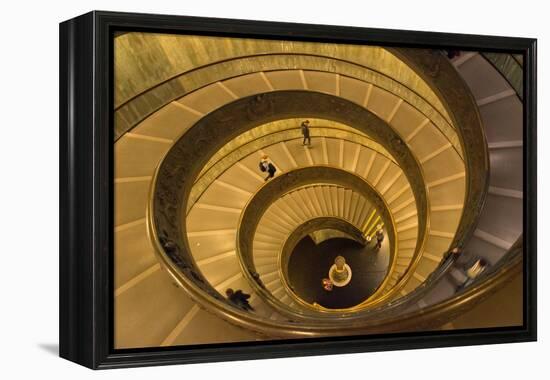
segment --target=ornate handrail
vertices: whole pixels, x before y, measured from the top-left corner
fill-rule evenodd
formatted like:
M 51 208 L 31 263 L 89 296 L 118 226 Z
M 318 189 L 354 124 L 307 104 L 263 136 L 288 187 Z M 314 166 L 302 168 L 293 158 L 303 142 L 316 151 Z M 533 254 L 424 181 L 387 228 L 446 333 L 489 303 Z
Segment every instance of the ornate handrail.
M 395 234 L 395 222 L 387 204 L 377 191 L 361 178 L 351 172 L 326 166 L 315 166 L 298 169 L 277 177 L 263 185 L 249 201 L 241 215 L 237 235 L 237 253 L 243 273 L 256 292 L 262 295 L 269 304 L 286 315 L 292 315 L 296 318 L 308 317 L 308 315 L 319 316 L 337 314 L 341 315 L 342 310 L 327 310 L 318 308 L 294 296 L 283 276 L 282 279 L 288 294 L 304 308 L 309 309 L 310 313 L 290 309 L 257 283 L 251 273 L 256 271 L 253 259 L 252 244 L 259 220 L 272 202 L 280 197 L 301 187 L 323 183 L 329 180 L 332 185 L 340 185 L 352 188 L 356 191 L 365 195 L 386 222 L 390 244 L 390 271 L 394 268 L 396 260 L 396 253 L 398 249 L 397 240 Z M 388 282 L 387 276 L 380 287 Z
M 291 118 L 278 120 L 261 125 L 245 132 L 233 139 L 213 155 L 202 169 L 197 180 L 215 165 L 243 147 L 250 145 L 258 145 L 257 142 L 261 140 L 265 140 L 265 137 L 282 133 L 287 134 L 297 130 L 299 134 L 294 136 L 303 138 L 299 127 L 302 119 Z M 317 137 L 317 136 L 339 138 L 357 143 L 371 149 L 395 162 L 394 158 L 379 144 L 374 141 L 366 134 L 348 125 L 330 120 L 310 117 L 310 131 L 312 136 Z M 330 134 L 331 131 L 337 132 L 337 134 Z
M 291 141 L 295 139 L 302 139 L 303 137 L 299 128 L 295 126 L 294 128 L 279 131 L 266 134 L 256 138 L 241 145 L 220 159 L 216 164 L 201 172 L 194 184 L 188 202 L 188 211 L 212 183 L 217 178 L 223 174 L 228 168 L 246 156 L 246 155 L 279 143 Z M 322 126 L 310 127 L 311 134 L 315 137 L 322 137 L 339 139 L 350 142 L 375 151 L 386 158 L 399 167 L 395 159 L 369 138 L 356 131 L 354 132 L 332 127 Z M 235 152 L 239 152 L 238 156 Z
M 204 298 L 214 295 L 218 299 L 223 297 L 208 283 L 197 269 L 191 254 L 181 216 L 186 208 L 186 202 L 194 181 L 209 157 L 227 142 L 244 131 L 267 122 L 284 118 L 301 117 L 314 114 L 319 117 L 354 125 L 358 130 L 367 132 L 393 156 L 402 168 L 411 186 L 418 208 L 418 216 L 421 221 L 427 217 L 426 191 L 423 184 L 423 177 L 417 160 L 406 147 L 402 139 L 377 116 L 347 100 L 330 95 L 305 91 L 277 91 L 237 100 L 205 116 L 186 132 L 185 137 L 177 141 L 161 163 L 155 178 L 151 215 L 162 239 L 174 244 L 178 263 L 184 273 L 188 273 L 200 286 L 204 291 Z M 423 226 L 419 225 L 418 235 L 425 237 Z M 217 127 L 223 122 L 224 128 Z M 421 251 L 418 246 L 415 254 Z
M 475 230 L 480 213 L 484 206 L 489 185 L 488 181 L 490 170 L 487 140 L 478 107 L 474 97 L 469 87 L 449 60 L 441 51 L 435 50 L 411 48 L 389 48 L 387 49 L 406 63 L 424 79 L 436 93 L 447 110 L 464 150 L 464 155 L 466 166 L 466 188 L 464 204 L 469 206 L 464 208 L 460 223 L 456 231 L 452 247 L 463 247 L 470 238 Z
M 404 84 L 378 71 L 374 71 L 366 66 L 332 56 L 314 54 L 292 53 L 283 53 L 279 54 L 262 54 L 236 57 L 231 59 L 215 62 L 183 72 L 136 95 L 130 100 L 115 108 L 115 141 L 149 116 L 171 102 L 216 82 L 228 80 L 245 75 L 261 73 L 265 71 L 265 64 L 259 61 L 266 60 L 273 64 L 274 59 L 285 63 L 276 65 L 271 70 L 287 70 L 294 69 L 298 63 L 305 70 L 325 72 L 338 75 L 374 85 L 401 97 L 431 119 L 437 127 L 446 135 L 453 131 L 446 116 L 441 113 L 436 106 L 423 96 Z M 210 79 L 204 74 L 210 70 L 214 73 L 233 71 L 231 75 L 213 75 Z M 313 62 L 319 60 L 332 63 L 319 67 Z M 461 147 L 456 146 L 460 156 L 462 157 Z M 293 57 L 293 62 L 288 62 L 288 57 Z M 185 82 L 184 86 L 175 84 Z M 227 65 L 232 66 L 229 71 Z M 225 65 L 225 69 L 218 69 Z
M 284 91 L 279 93 L 270 93 L 262 95 L 261 99 L 257 96 L 247 103 L 243 99 L 230 104 L 231 106 L 244 104 L 248 109 L 248 120 L 241 121 L 242 125 L 230 123 L 230 124 L 237 125 L 241 128 L 249 128 L 257 122 L 255 121 L 264 118 L 263 120 L 272 120 L 273 115 L 279 114 L 287 116 L 301 116 L 292 112 L 304 112 L 304 108 L 300 111 L 298 109 L 307 103 L 302 103 L 299 108 L 293 102 L 291 94 L 295 95 L 296 99 L 304 99 L 312 96 L 298 92 Z M 171 220 L 178 220 L 171 217 L 178 214 L 178 208 L 171 209 L 174 204 L 178 204 L 178 196 L 176 193 L 181 191 L 172 191 L 169 184 L 162 181 L 160 192 L 164 199 L 158 199 L 158 204 L 161 214 L 161 218 L 156 220 L 157 223 L 160 219 L 163 223 L 163 232 L 168 231 L 172 234 L 177 231 L 184 231 L 181 226 L 171 225 Z M 326 99 L 333 105 L 329 107 L 320 106 L 325 95 L 316 94 L 318 102 L 315 102 L 314 112 L 319 114 L 323 117 L 333 118 L 337 119 L 344 115 L 347 117 L 355 112 L 357 112 L 350 118 L 358 121 L 358 126 L 363 126 L 359 121 L 368 115 L 364 110 L 358 110 L 351 111 L 353 107 L 341 99 L 330 97 Z M 401 163 L 403 159 L 408 158 L 414 159 L 410 153 L 406 151 L 403 141 L 394 134 L 390 137 L 392 133 L 386 128 L 382 130 L 378 120 L 368 117 L 365 122 L 369 119 L 369 132 L 375 131 L 376 137 L 389 152 L 396 157 L 397 161 Z M 162 170 L 166 181 L 174 183 L 173 180 L 182 184 L 181 188 L 186 189 L 190 188 L 189 180 L 195 178 L 196 172 L 187 168 L 168 165 L 164 166 L 164 161 Z M 177 148 L 177 155 L 180 160 L 189 158 L 194 160 L 197 165 L 203 164 L 203 160 L 198 159 L 201 155 L 197 150 L 187 146 L 185 150 L 182 146 Z M 407 172 L 407 176 L 409 180 L 416 184 L 421 176 L 421 172 L 412 170 L 412 166 Z M 219 123 L 225 120 L 218 115 L 219 111 L 215 111 L 205 118 L 211 118 L 214 123 Z M 473 222 L 467 218 L 463 218 L 461 225 L 466 232 L 470 229 Z M 222 143 L 224 140 L 219 130 L 212 128 L 211 130 L 216 136 L 209 136 L 210 139 L 217 141 L 220 136 Z M 176 246 L 180 249 L 187 249 L 186 243 L 177 238 Z M 335 109 L 340 108 L 338 115 L 334 115 L 326 111 Z M 182 190 L 180 194 L 185 199 L 188 190 Z M 283 93 L 288 94 L 288 98 L 283 99 L 278 96 Z M 210 148 L 203 150 L 202 155 L 208 155 Z M 419 214 L 427 217 L 426 213 L 422 210 L 419 210 Z M 341 111 L 345 108 L 350 108 L 350 113 Z M 404 286 L 406 279 L 400 281 L 401 286 Z M 198 123 L 205 124 L 209 124 L 203 122 L 204 118 Z M 468 195 L 473 199 L 472 193 L 468 192 Z M 407 274 L 412 277 L 412 270 Z M 230 117 L 234 118 L 238 115 L 234 114 Z M 275 102 L 281 102 L 276 107 Z M 413 185 L 414 190 L 419 188 Z M 188 133 L 195 129 L 194 126 Z M 229 133 L 234 133 L 232 129 Z M 481 166 L 476 169 L 480 170 Z M 415 193 L 415 197 L 419 194 Z M 468 226 L 466 222 L 470 222 Z M 217 115 L 213 117 L 209 116 Z
M 514 56 L 510 54 L 488 52 L 484 52 L 480 55 L 485 58 L 506 80 L 514 90 L 519 99 L 523 102 L 523 69 L 521 65 Z
M 370 315 L 354 315 L 355 323 L 350 324 L 349 318 L 343 318 L 339 324 L 339 318 L 327 320 L 312 319 L 308 325 L 287 321 L 271 321 L 237 309 L 225 300 L 214 297 L 204 299 L 202 290 L 192 279 L 180 275 L 180 271 L 162 245 L 149 213 L 147 219 L 148 233 L 152 241 L 155 252 L 162 264 L 178 284 L 184 285 L 191 297 L 195 300 L 207 301 L 208 310 L 234 324 L 275 337 L 316 337 L 404 331 L 434 328 L 442 325 L 456 316 L 461 312 L 468 310 L 500 288 L 521 272 L 523 263 L 522 246 L 517 244 L 510 251 L 510 255 L 497 267 L 486 272 L 483 276 L 483 281 L 477 281 L 456 296 L 443 302 L 430 306 L 420 311 L 414 311 L 404 314 L 395 313 L 398 303 L 388 309 L 370 310 L 365 311 Z M 413 294 L 410 294 L 408 305 L 412 302 Z M 400 300 L 399 305 L 404 306 L 404 302 Z
M 288 236 L 283 245 L 281 252 L 281 265 L 284 278 L 288 278 L 288 265 L 291 253 L 302 239 L 311 233 L 320 229 L 329 229 L 338 230 L 344 233 L 348 238 L 357 242 L 364 247 L 367 243 L 362 231 L 360 230 L 349 221 L 331 216 L 319 216 L 319 217 L 305 221 L 300 225 Z
M 384 301 L 394 295 L 406 282 L 413 275 L 415 267 L 421 259 L 422 248 L 427 237 L 424 232 L 419 240 L 409 267 L 404 274 L 395 291 L 391 290 L 387 293 L 380 297 L 385 290 L 392 274 L 395 269 L 395 265 L 393 265 L 385 280 L 373 295 L 363 303 L 364 307 L 373 305 Z M 341 129 L 321 126 L 322 127 L 312 127 L 312 131 L 317 131 L 317 135 L 324 137 L 332 137 L 346 140 L 350 135 L 354 138 L 353 142 L 359 144 L 367 148 L 374 149 L 369 144 L 372 140 L 364 135 L 358 130 L 352 127 L 346 126 L 351 130 L 339 130 Z M 257 145 L 256 143 L 277 136 L 302 138 L 301 133 L 297 128 L 274 132 L 254 138 L 224 156 L 224 159 L 232 158 L 236 163 L 238 157 L 233 157 L 232 153 L 240 149 L 244 146 L 254 145 L 254 149 L 247 149 L 247 154 L 261 148 L 265 148 L 265 143 Z M 199 186 L 199 193 L 195 190 L 198 183 L 206 179 L 211 182 L 216 179 L 203 170 L 196 181 L 191 192 L 188 205 L 188 212 L 192 205 L 200 196 L 207 186 L 203 184 Z M 428 230 L 429 221 L 420 220 L 419 225 L 424 231 Z M 394 159 L 384 150 L 383 155 L 390 159 L 398 166 Z M 227 166 L 221 163 L 210 167 L 208 171 L 214 170 L 218 166 Z M 426 206 L 419 207 L 429 209 L 429 201 L 426 199 Z M 287 140 L 281 139 L 276 139 L 273 144 Z M 336 135 L 326 132 L 334 130 Z M 222 175 L 219 172 L 217 176 Z

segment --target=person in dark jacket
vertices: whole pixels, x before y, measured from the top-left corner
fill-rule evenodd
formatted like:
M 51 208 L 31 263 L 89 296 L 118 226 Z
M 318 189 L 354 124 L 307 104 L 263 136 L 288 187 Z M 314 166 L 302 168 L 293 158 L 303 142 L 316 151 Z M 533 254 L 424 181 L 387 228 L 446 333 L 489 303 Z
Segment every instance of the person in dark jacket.
M 265 288 L 265 286 L 258 273 L 253 271 L 250 271 L 250 273 L 255 282 L 260 286 L 260 287 Z
M 451 260 L 456 260 L 462 253 L 462 251 L 460 247 L 454 247 L 454 248 L 448 251 L 444 254 L 443 258 L 440 263 L 440 264 L 444 264 L 446 261 Z
M 226 290 L 226 295 L 228 300 L 233 304 L 236 306 L 241 308 L 247 311 L 252 311 L 254 310 L 250 304 L 249 304 L 248 300 L 250 297 L 250 295 L 243 292 L 241 291 L 243 290 L 238 290 L 234 291 L 231 287 Z
M 379 250 L 381 248 L 384 237 L 384 233 L 381 225 L 379 225 L 377 226 L 376 237 L 376 241 L 377 239 L 376 245 L 376 249 Z
M 259 164 L 259 167 L 262 172 L 268 172 L 268 176 L 263 180 L 266 181 L 274 177 L 276 170 L 275 166 L 269 160 L 267 155 L 263 155 L 261 160 Z
M 306 141 L 308 142 L 307 145 L 310 146 L 311 144 L 310 132 L 309 127 L 309 120 L 306 120 L 301 123 L 301 132 L 303 136 L 303 143 L 304 147 L 306 145 Z

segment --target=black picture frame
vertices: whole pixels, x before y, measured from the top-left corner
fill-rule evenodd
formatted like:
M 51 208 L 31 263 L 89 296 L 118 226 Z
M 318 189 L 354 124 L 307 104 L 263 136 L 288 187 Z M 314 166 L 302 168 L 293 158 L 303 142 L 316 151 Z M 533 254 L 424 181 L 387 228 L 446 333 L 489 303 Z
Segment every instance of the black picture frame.
M 536 39 L 425 32 L 240 20 L 93 11 L 60 24 L 60 299 L 60 356 L 93 369 L 267 358 L 468 345 L 535 341 L 537 335 L 536 266 Z M 112 258 L 113 236 L 113 146 L 112 142 L 113 108 L 113 37 L 115 32 L 142 31 L 172 33 L 189 33 L 271 39 L 286 39 L 404 47 L 445 48 L 507 52 L 523 55 L 524 84 L 524 325 L 520 328 L 505 328 L 382 335 L 237 344 L 122 350 L 113 350 L 113 263 Z

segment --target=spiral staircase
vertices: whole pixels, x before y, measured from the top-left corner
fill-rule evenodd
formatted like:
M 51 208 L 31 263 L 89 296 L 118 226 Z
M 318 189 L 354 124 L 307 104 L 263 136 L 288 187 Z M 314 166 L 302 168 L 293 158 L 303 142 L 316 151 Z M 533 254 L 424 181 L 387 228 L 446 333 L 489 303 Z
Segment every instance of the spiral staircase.
M 445 52 L 292 42 L 287 45 L 272 41 L 130 33 L 116 37 L 115 75 L 121 79 L 115 93 L 115 347 L 120 348 L 167 346 L 442 329 L 479 308 L 512 283 L 521 283 L 522 253 L 522 140 L 521 59 L 515 56 L 464 52 L 449 60 Z M 308 270 L 288 265 L 297 241 L 329 226 L 366 247 L 379 225 L 386 235 L 378 254 L 386 258 L 383 281 L 359 303 L 347 308 L 332 309 L 304 300 L 289 281 L 289 270 Z M 489 266 L 476 281 L 462 287 L 467 266 L 481 257 Z M 248 293 L 253 310 L 243 310 L 225 298 L 228 287 Z M 266 181 L 257 164 L 266 155 L 277 169 L 275 177 Z M 306 117 L 311 123 L 311 146 L 303 145 L 299 125 Z M 422 67 L 422 53 L 438 62 L 437 67 Z M 445 254 L 456 245 L 464 250 L 460 257 Z M 182 52 L 191 49 L 198 54 L 192 62 Z M 225 49 L 212 48 L 221 42 Z

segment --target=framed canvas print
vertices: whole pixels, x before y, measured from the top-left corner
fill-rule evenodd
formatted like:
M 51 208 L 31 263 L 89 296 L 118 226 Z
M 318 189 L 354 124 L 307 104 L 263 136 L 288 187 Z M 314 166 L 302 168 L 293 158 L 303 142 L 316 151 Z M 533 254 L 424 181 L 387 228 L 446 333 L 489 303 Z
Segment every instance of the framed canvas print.
M 536 340 L 536 39 L 450 34 L 157 15 L 92 12 L 60 24 L 60 245 L 60 355 L 91 368 L 103 368 L 526 341 Z

